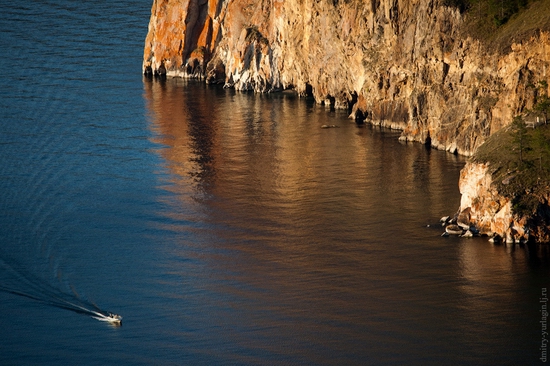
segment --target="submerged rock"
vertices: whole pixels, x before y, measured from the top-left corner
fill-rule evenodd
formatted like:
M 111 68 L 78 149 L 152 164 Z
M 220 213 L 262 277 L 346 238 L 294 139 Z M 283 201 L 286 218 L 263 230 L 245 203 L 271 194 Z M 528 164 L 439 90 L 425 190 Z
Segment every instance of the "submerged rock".
M 470 230 L 466 230 L 461 236 L 461 237 L 468 238 L 474 237 L 474 235 L 472 231 Z
M 489 239 L 489 242 L 495 243 L 496 244 L 501 242 L 502 240 L 502 238 L 498 235 L 496 235 L 494 236 Z

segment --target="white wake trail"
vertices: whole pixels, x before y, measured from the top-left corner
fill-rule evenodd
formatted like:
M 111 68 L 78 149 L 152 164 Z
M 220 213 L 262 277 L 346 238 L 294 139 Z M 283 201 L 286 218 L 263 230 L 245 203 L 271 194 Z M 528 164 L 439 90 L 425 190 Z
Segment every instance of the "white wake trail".
M 122 317 L 118 315 L 102 310 L 96 305 L 90 302 L 84 301 L 77 296 L 62 292 L 61 290 L 49 284 L 37 277 L 29 273 L 25 273 L 16 269 L 0 257 L 0 265 L 5 271 L 11 275 L 13 282 L 11 286 L 4 284 L 0 284 L 0 291 L 1 291 L 28 298 L 42 303 L 47 305 L 56 307 L 87 315 L 98 320 L 108 322 L 115 325 L 121 325 Z

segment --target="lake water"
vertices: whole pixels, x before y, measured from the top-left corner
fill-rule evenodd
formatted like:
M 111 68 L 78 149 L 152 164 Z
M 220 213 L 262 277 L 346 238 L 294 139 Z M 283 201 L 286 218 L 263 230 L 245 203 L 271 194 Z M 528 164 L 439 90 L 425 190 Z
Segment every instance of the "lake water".
M 0 364 L 159 365 L 318 365 L 537 364 L 543 355 L 546 296 L 550 267 L 546 248 L 494 246 L 485 239 L 442 238 L 438 218 L 456 212 L 460 199 L 457 184 L 464 158 L 397 141 L 398 132 L 354 125 L 343 111 L 332 111 L 289 93 L 256 95 L 180 80 L 146 80 L 141 75 L 142 52 L 150 13 L 150 1 L 89 2 L 47 1 L 18 4 L 2 1 L 0 22 L 2 48 L 0 94 Z M 120 328 L 92 319 L 88 310 L 113 311 L 124 317 Z M 325 123 L 340 128 L 321 129 Z

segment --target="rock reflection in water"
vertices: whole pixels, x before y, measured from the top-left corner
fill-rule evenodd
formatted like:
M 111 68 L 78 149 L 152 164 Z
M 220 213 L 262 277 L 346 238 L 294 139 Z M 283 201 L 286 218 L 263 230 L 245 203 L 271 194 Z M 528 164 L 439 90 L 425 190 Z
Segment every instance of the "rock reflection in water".
M 145 93 L 153 129 L 168 171 L 168 181 L 162 184 L 176 196 L 167 200 L 170 230 L 176 233 L 173 248 L 161 247 L 175 258 L 164 269 L 179 280 L 173 282 L 169 297 L 178 299 L 183 310 L 173 321 L 196 329 L 189 340 L 202 338 L 192 346 L 209 355 L 219 338 L 232 339 L 222 357 L 241 363 L 301 362 L 311 364 L 354 364 L 389 362 L 402 363 L 416 358 L 431 363 L 446 362 L 451 354 L 462 363 L 492 359 L 494 352 L 503 353 L 494 360 L 520 360 L 525 343 L 511 345 L 499 335 L 509 332 L 516 339 L 534 339 L 530 330 L 520 326 L 529 318 L 524 309 L 533 307 L 515 294 L 527 285 L 521 272 L 509 267 L 501 268 L 500 262 L 526 270 L 528 258 L 520 255 L 511 261 L 505 250 L 489 255 L 493 247 L 484 240 L 439 237 L 443 229 L 435 225 L 441 216 L 457 208 L 460 200 L 457 184 L 463 158 L 438 151 L 431 151 L 418 144 L 404 145 L 397 142 L 398 132 L 356 127 L 344 112 L 330 111 L 290 94 L 262 95 L 245 93 L 178 80 L 145 82 Z M 494 311 L 499 301 L 505 301 L 511 308 Z M 493 276 L 509 271 L 509 279 L 492 280 Z M 479 313 L 493 311 L 488 321 L 480 320 Z M 340 128 L 322 129 L 322 125 L 340 125 Z M 504 284 L 506 295 L 498 292 Z M 499 316 L 512 320 L 499 322 Z

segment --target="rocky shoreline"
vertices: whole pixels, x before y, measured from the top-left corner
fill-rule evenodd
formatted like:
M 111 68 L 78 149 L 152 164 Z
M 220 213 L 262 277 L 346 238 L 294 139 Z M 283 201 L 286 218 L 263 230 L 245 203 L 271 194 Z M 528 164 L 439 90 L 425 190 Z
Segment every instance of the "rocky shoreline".
M 445 235 L 459 235 L 464 237 L 487 236 L 490 241 L 521 244 L 529 242 L 540 243 L 550 243 L 550 208 L 549 204 L 550 190 L 547 197 L 541 197 L 535 212 L 524 214 L 513 212 L 513 199 L 498 192 L 493 180 L 488 164 L 484 163 L 468 162 L 461 172 L 459 183 L 459 188 L 461 195 L 461 202 L 458 212 L 452 217 L 448 216 L 441 218 L 441 224 L 446 227 Z
M 544 78 L 550 63 L 550 35 L 546 32 L 534 32 L 532 36 L 521 38 L 503 50 L 493 50 L 466 34 L 463 28 L 464 16 L 457 7 L 443 6 L 444 2 L 425 0 L 402 2 L 387 0 L 365 2 L 357 0 L 343 1 L 285 2 L 281 0 L 154 0 L 144 49 L 143 70 L 145 74 L 199 78 L 208 83 L 222 83 L 227 87 L 258 92 L 269 92 L 291 89 L 300 94 L 312 96 L 319 103 L 350 111 L 350 117 L 402 131 L 401 140 L 419 142 L 453 153 L 469 156 L 493 133 L 510 123 L 517 112 L 532 107 L 535 99 L 531 84 Z
M 360 0 L 287 2 L 280 0 L 154 0 L 143 56 L 143 73 L 150 76 L 198 78 L 208 83 L 220 83 L 237 90 L 266 93 L 291 89 L 299 94 L 312 96 L 317 103 L 349 111 L 352 119 L 403 131 L 399 140 L 419 142 L 452 153 L 470 156 L 492 135 L 511 123 L 514 116 L 536 105 L 537 93 L 531 85 L 546 78 L 550 65 L 550 33 L 543 30 L 533 30 L 529 34 L 511 38 L 509 46 L 496 50 L 469 36 L 464 28 L 465 16 L 457 6 L 444 6 L 450 2 L 423 0 L 400 2 L 385 0 L 366 2 Z M 546 216 L 519 217 L 513 213 L 511 201 L 497 192 L 491 184 L 491 176 L 482 164 L 468 163 L 461 174 L 460 187 L 462 198 L 458 217 L 468 214 L 469 222 L 480 233 L 509 242 L 550 241 Z

